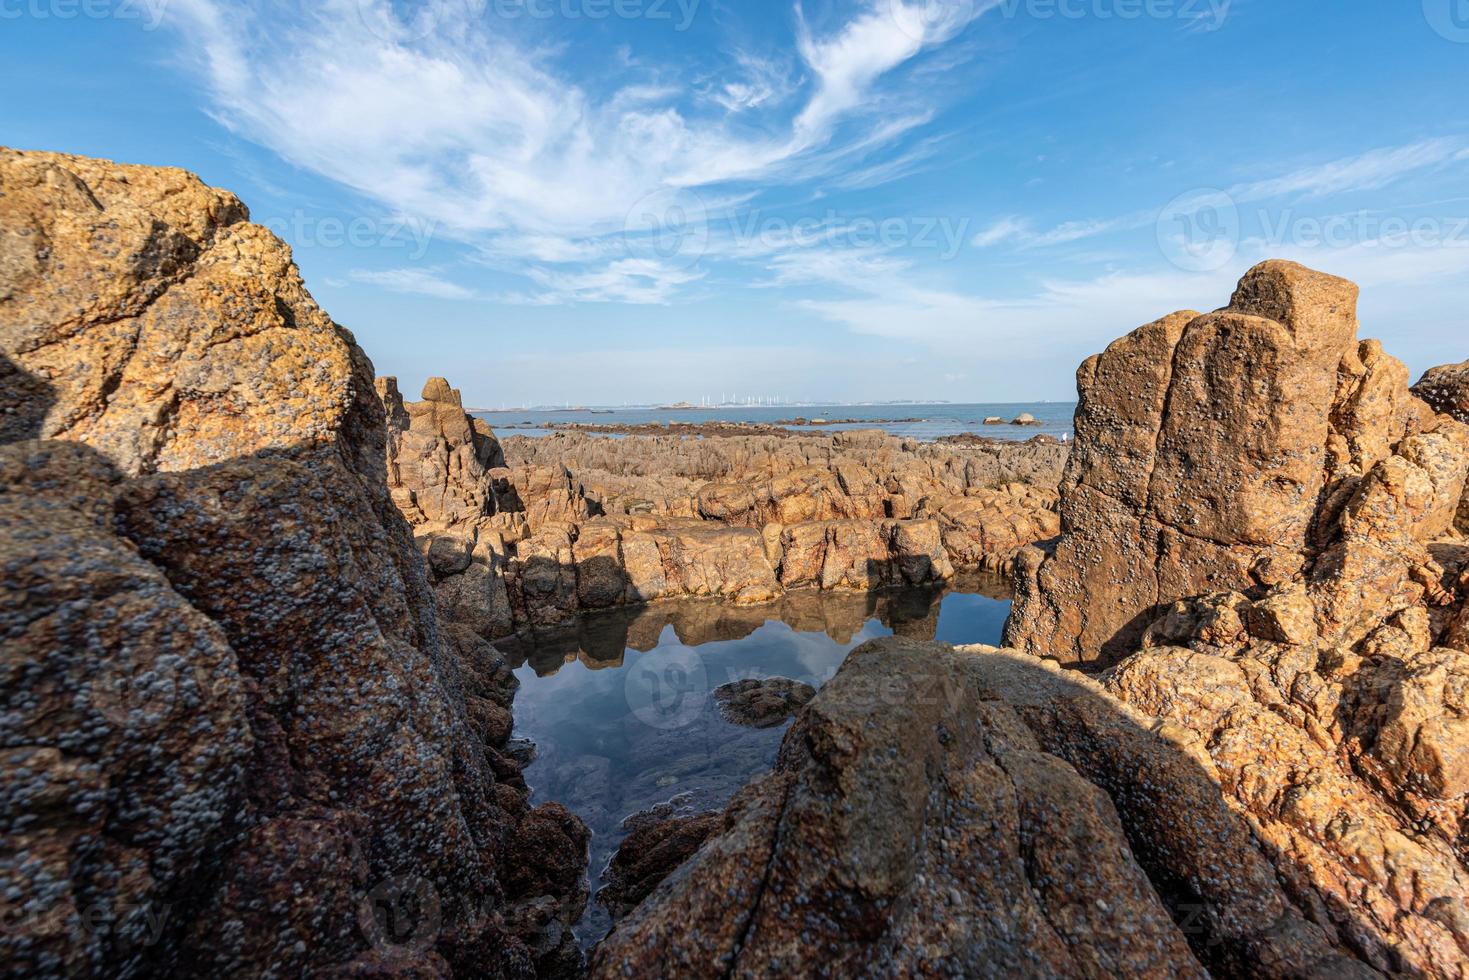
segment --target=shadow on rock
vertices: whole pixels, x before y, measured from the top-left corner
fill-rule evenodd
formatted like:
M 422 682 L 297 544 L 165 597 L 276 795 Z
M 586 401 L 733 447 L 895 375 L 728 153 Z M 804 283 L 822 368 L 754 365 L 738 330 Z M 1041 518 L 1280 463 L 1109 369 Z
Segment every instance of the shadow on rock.
M 875 641 L 855 650 L 787 732 L 774 771 L 743 789 L 724 811 L 721 828 L 615 928 L 592 955 L 592 977 L 651 975 L 674 968 L 683 976 L 810 975 L 857 976 L 1375 976 L 1345 949 L 1330 922 L 1293 902 L 1243 820 L 1228 809 L 1217 786 L 1189 753 L 1085 678 L 1020 655 L 986 648 L 952 648 L 894 638 Z

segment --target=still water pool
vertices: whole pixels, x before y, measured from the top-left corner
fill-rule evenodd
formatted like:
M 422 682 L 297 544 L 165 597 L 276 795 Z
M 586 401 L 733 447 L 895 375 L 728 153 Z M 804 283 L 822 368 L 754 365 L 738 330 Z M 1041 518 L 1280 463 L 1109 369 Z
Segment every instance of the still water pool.
M 751 777 L 770 768 L 789 721 L 776 728 L 752 729 L 725 722 L 714 706 L 711 690 L 731 680 L 785 676 L 819 687 L 834 674 L 850 650 L 871 639 L 892 635 L 954 643 L 997 643 L 1010 605 L 1008 587 L 994 575 L 965 575 L 947 589 L 900 590 L 869 594 L 795 593 L 772 605 L 739 608 L 714 600 L 676 601 L 588 616 L 566 626 L 501 642 L 521 683 L 514 705 L 515 735 L 536 743 L 536 756 L 524 774 L 536 803 L 556 799 L 578 814 L 592 831 L 590 878 L 594 896 L 602 871 L 624 836 L 622 820 L 675 797 L 681 809 L 718 809 Z M 599 940 L 611 923 L 594 898 L 576 932 L 584 946 Z

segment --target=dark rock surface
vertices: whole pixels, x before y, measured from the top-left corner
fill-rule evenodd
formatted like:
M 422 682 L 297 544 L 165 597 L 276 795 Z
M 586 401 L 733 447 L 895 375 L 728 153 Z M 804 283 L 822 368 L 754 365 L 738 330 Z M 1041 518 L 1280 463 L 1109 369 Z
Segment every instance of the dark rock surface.
M 681 976 L 1206 976 L 1205 965 L 1247 964 L 1261 975 L 1371 975 L 1344 956 L 1328 934 L 1310 923 L 1286 899 L 1243 821 L 1229 812 L 1197 764 L 1088 682 L 1071 680 L 1023 656 L 888 639 L 861 646 L 796 719 L 771 774 L 752 783 L 729 804 L 719 831 L 615 928 L 592 955 L 592 977 L 675 973 Z M 1176 820 L 1180 799 L 1192 805 L 1188 823 Z M 1091 761 L 1080 770 L 1060 751 Z
M 712 694 L 724 718 L 732 723 L 751 727 L 764 728 L 779 725 L 806 704 L 815 695 L 815 689 L 808 684 L 783 677 L 748 678 L 727 683 L 715 688 Z
M 0 266 L 14 273 L 0 299 L 0 361 L 4 366 L 8 444 L 0 448 L 0 622 L 4 702 L 0 715 L 0 957 L 7 973 L 30 976 L 567 975 L 579 959 L 566 928 L 584 905 L 585 832 L 575 818 L 544 806 L 531 811 L 517 767 L 491 746 L 508 726 L 504 665 L 486 648 L 445 643 L 424 561 L 386 487 L 384 414 L 367 357 L 310 299 L 285 246 L 248 220 L 242 203 L 184 173 L 51 154 L 0 152 Z
M 722 815 L 717 812 L 696 813 L 671 802 L 628 817 L 622 825 L 628 833 L 601 876 L 604 884 L 595 898 L 610 914 L 614 923 L 623 917 L 651 893 L 653 889 L 695 853 L 707 838 L 721 827 Z

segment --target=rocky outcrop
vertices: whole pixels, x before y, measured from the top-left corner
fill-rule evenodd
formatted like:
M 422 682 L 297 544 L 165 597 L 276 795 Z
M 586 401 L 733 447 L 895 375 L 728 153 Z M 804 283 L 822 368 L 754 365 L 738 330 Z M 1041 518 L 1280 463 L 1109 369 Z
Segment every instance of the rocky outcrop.
M 779 725 L 813 698 L 816 690 L 808 684 L 783 677 L 748 678 L 726 683 L 714 689 L 712 695 L 723 717 L 730 722 L 751 727 L 764 728 Z
M 1356 341 L 1355 285 L 1290 263 L 1269 262 L 1244 277 L 1229 307 L 1213 314 L 1178 313 L 1140 328 L 1085 363 L 1078 374 L 1077 436 L 1062 483 L 1062 533 L 1048 555 L 1034 549 L 1022 555 L 1015 613 L 1006 632 L 1006 644 L 1069 662 L 1112 663 L 1136 647 L 1146 626 L 1175 599 L 1207 592 L 1266 588 L 1291 580 L 1328 550 L 1342 510 L 1354 496 L 1366 501 L 1377 481 L 1409 462 L 1388 463 L 1394 448 L 1406 437 L 1436 425 L 1427 409 L 1406 391 L 1406 371 L 1373 341 Z M 1424 437 L 1420 452 L 1433 453 L 1459 439 L 1457 430 Z M 1456 463 L 1434 476 L 1452 495 Z M 1370 588 L 1368 569 L 1340 569 Z
M 474 526 L 497 511 L 489 471 L 504 466 L 503 451 L 487 426 L 464 413 L 460 394 L 442 378 L 431 378 L 424 387 L 421 402 L 404 402 L 393 377 L 376 378 L 376 391 L 383 402 L 388 424 L 388 484 L 396 504 L 416 527 L 431 525 L 447 527 Z
M 1469 423 L 1469 360 L 1456 364 L 1444 365 L 1429 369 L 1412 388 L 1413 394 L 1437 412 L 1450 415 L 1460 422 Z
M 1469 429 L 1409 394 L 1406 371 L 1374 342 L 1357 342 L 1352 284 L 1274 261 L 1249 272 L 1226 311 L 1178 314 L 1139 329 L 1081 368 L 1076 442 L 1062 485 L 1061 538 L 1024 554 L 1007 636 L 1026 651 L 888 644 L 858 649 L 788 731 L 775 770 L 729 804 L 722 829 L 617 927 L 593 958 L 594 976 L 635 971 L 659 956 L 692 976 L 782 970 L 884 975 L 1021 973 L 1031 975 L 1469 976 L 1469 643 L 1469 546 L 1455 522 L 1469 470 Z M 1109 668 L 1095 677 L 1062 671 L 1058 661 Z
M 635 976 L 671 970 L 688 977 L 735 975 L 1177 977 L 1220 973 L 1269 976 L 1371 976 L 1343 952 L 1330 931 L 1310 922 L 1290 901 L 1245 823 L 1228 809 L 1196 759 L 1085 679 L 1068 677 L 1021 655 L 881 639 L 855 650 L 787 732 L 774 771 L 746 787 L 727 807 L 718 830 L 611 933 L 592 955 L 592 977 Z
M 1409 394 L 1406 370 L 1373 342 L 1356 340 L 1355 286 L 1287 263 L 1271 262 L 1248 273 L 1227 310 L 1208 315 L 1180 314 L 1141 328 L 1082 366 L 1076 442 L 1062 487 L 1062 534 L 1049 553 L 1026 551 L 1006 641 L 1061 661 L 1114 666 L 1101 677 L 1106 691 L 1173 730 L 1266 849 L 1292 903 L 1337 933 L 1356 957 L 1384 971 L 1464 977 L 1469 961 L 1469 719 L 1463 694 L 1469 673 L 1464 569 L 1469 550 L 1458 521 L 1469 465 L 1469 429 Z
M 384 412 L 364 353 L 310 299 L 284 245 L 249 220 L 241 202 L 185 173 L 57 155 L 0 151 L 0 345 L 5 446 L 0 447 L 0 628 L 4 634 L 0 804 L 0 952 L 9 970 L 31 976 L 565 975 L 579 960 L 566 928 L 584 905 L 585 829 L 551 804 L 531 810 L 517 766 L 491 746 L 508 722 L 503 665 L 486 645 L 446 646 L 423 559 L 387 488 Z M 447 493 L 433 506 L 458 507 Z
M 744 604 L 770 602 L 789 589 L 865 590 L 945 582 L 961 567 L 1005 570 L 1018 549 L 1058 531 L 1054 485 L 1066 450 L 1053 443 L 922 446 L 874 431 L 707 438 L 631 437 L 613 440 L 579 434 L 506 440 L 503 468 L 489 468 L 502 451 L 488 428 L 464 415 L 458 395 L 441 379 L 431 380 L 422 403 L 404 405 L 391 378 L 377 380 L 389 416 L 389 484 L 427 554 L 446 616 L 483 638 L 497 638 L 520 628 L 549 626 L 582 612 L 677 597 L 720 597 Z
M 1430 369 L 1413 387 L 1412 392 L 1435 412 L 1448 415 L 1462 423 L 1469 424 L 1469 360 L 1458 364 L 1442 366 Z M 1465 493 L 1459 504 L 1455 521 L 1456 528 L 1462 534 L 1469 534 L 1469 492 Z

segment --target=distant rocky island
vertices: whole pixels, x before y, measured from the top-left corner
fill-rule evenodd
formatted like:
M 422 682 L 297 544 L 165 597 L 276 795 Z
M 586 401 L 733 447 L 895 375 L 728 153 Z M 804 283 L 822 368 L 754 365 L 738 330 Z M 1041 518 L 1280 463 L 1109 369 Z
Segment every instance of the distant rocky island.
M 0 958 L 11 976 L 652 977 L 656 976 L 1465 977 L 1469 959 L 1469 362 L 1436 368 L 1414 386 L 1404 365 L 1358 332 L 1354 284 L 1284 261 L 1249 269 L 1223 310 L 1172 313 L 1121 338 L 1081 365 L 1074 440 L 914 442 L 871 430 L 498 437 L 441 377 L 410 399 L 313 300 L 287 250 L 233 197 L 184 171 L 0 149 L 0 619 L 5 706 L 0 851 Z M 941 583 L 975 567 L 1005 574 L 1016 594 L 1002 648 L 889 638 L 859 646 L 819 691 L 781 679 L 725 687 L 719 702 L 741 725 L 789 725 L 774 765 L 712 813 L 669 807 L 635 817 L 605 879 L 615 925 L 586 956 L 570 932 L 590 900 L 587 826 L 559 802 L 531 803 L 524 746 L 512 744 L 516 682 L 495 642 L 600 612 L 705 596 L 746 610 L 811 594 Z

